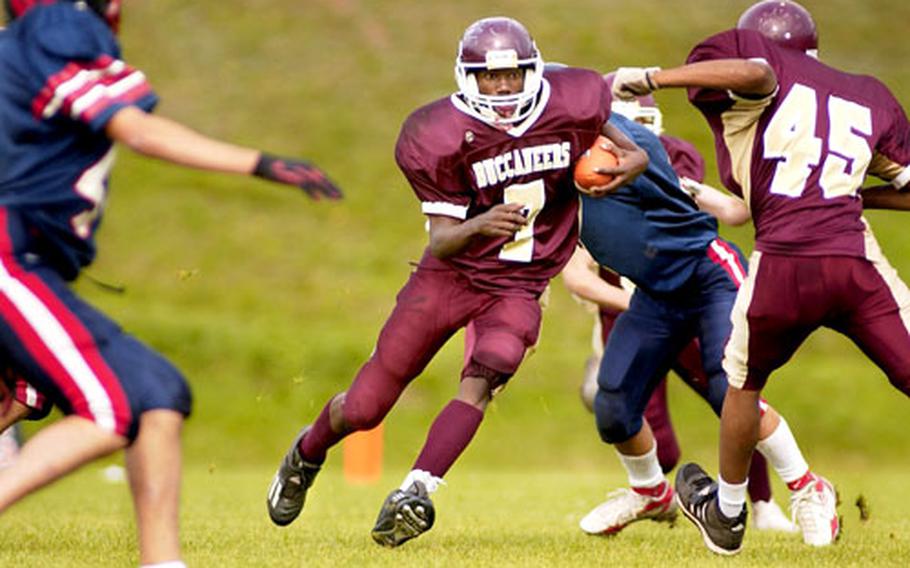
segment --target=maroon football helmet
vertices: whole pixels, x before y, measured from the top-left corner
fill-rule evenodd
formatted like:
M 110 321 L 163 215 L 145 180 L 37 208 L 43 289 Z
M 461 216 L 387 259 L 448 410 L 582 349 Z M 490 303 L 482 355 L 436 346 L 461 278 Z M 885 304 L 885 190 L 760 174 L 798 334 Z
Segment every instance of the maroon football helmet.
M 82 4 L 90 8 L 105 20 L 114 31 L 118 31 L 119 27 L 122 0 L 71 0 L 73 3 Z M 42 4 L 50 4 L 55 2 L 55 0 L 4 0 L 4 5 L 8 19 L 11 21 L 16 18 L 21 16 L 34 6 Z
M 763 0 L 753 5 L 742 14 L 736 28 L 758 31 L 776 43 L 785 47 L 802 51 L 817 57 L 818 43 L 818 34 L 816 25 L 810 13 L 804 7 L 797 3 L 789 0 Z
M 479 119 L 500 124 L 517 123 L 529 116 L 536 106 L 541 88 L 544 64 L 536 45 L 525 27 L 514 19 L 503 17 L 493 17 L 476 21 L 467 28 L 459 44 L 455 67 L 455 74 L 460 94 Z M 475 74 L 478 70 L 524 69 L 524 82 L 522 92 L 511 95 L 484 95 L 479 92 Z

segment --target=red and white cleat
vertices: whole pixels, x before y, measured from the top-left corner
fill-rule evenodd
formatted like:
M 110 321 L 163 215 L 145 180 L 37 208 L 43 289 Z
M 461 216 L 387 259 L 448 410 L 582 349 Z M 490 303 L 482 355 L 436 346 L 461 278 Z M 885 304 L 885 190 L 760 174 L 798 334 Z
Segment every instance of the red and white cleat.
M 580 527 L 584 532 L 594 535 L 609 535 L 617 533 L 630 523 L 648 519 L 660 522 L 674 522 L 677 516 L 677 507 L 672 487 L 667 480 L 654 488 L 623 488 L 610 493 L 607 500 L 595 508 L 580 521 Z

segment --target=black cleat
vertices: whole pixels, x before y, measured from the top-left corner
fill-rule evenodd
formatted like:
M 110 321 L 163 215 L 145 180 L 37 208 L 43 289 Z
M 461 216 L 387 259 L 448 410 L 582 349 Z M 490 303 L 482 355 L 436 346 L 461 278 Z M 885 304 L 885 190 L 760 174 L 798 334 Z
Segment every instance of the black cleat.
M 285 526 L 294 521 L 303 509 L 307 490 L 312 484 L 321 466 L 304 461 L 298 449 L 300 441 L 310 429 L 308 425 L 297 435 L 277 471 L 269 488 L 267 499 L 268 512 L 273 523 L 280 526 Z
M 701 532 L 706 546 L 713 552 L 724 555 L 733 555 L 738 553 L 741 549 L 746 527 L 747 511 L 744 506 L 740 515 L 731 519 L 724 516 L 720 511 L 717 496 L 718 486 L 701 467 L 693 463 L 687 463 L 679 469 L 676 476 L 676 497 L 680 508 L 687 518 L 695 524 Z
M 410 487 L 405 491 L 397 489 L 390 493 L 383 504 L 371 534 L 376 543 L 391 548 L 396 547 L 416 537 L 432 528 L 435 518 L 435 509 L 424 484 L 420 481 L 414 481 Z

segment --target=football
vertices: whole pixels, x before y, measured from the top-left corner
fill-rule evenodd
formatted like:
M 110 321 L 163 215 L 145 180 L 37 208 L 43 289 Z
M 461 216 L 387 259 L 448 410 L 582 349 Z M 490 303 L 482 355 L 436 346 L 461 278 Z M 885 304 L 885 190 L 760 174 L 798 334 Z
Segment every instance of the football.
M 594 144 L 577 160 L 574 171 L 574 181 L 577 188 L 581 191 L 585 192 L 593 188 L 601 187 L 612 181 L 613 175 L 597 173 L 596 169 L 606 167 L 615 167 L 618 163 L 618 158 L 609 150 L 610 144 L 608 139 L 599 135 Z

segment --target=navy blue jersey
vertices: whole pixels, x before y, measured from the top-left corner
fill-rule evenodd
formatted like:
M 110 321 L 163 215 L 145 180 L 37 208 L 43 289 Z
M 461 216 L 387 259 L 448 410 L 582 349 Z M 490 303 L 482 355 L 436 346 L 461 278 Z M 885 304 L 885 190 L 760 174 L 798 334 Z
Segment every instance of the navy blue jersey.
M 640 288 L 652 294 L 666 294 L 677 290 L 689 279 L 708 246 L 717 236 L 717 222 L 711 215 L 700 211 L 688 195 L 681 189 L 666 152 L 657 136 L 633 121 L 613 113 L 610 122 L 646 151 L 650 160 L 647 170 L 632 182 L 611 195 L 600 199 L 582 195 L 582 205 L 580 239 L 597 262 L 628 278 Z
M 143 74 L 122 62 L 117 39 L 102 19 L 89 10 L 68 1 L 35 7 L 13 22 L 0 37 L 0 206 L 15 210 L 29 227 L 31 241 L 26 252 L 39 255 L 68 279 L 74 278 L 82 267 L 90 263 L 95 255 L 94 233 L 102 216 L 107 189 L 107 178 L 114 159 L 112 142 L 104 132 L 105 125 L 117 111 L 131 104 L 149 112 L 158 100 Z

